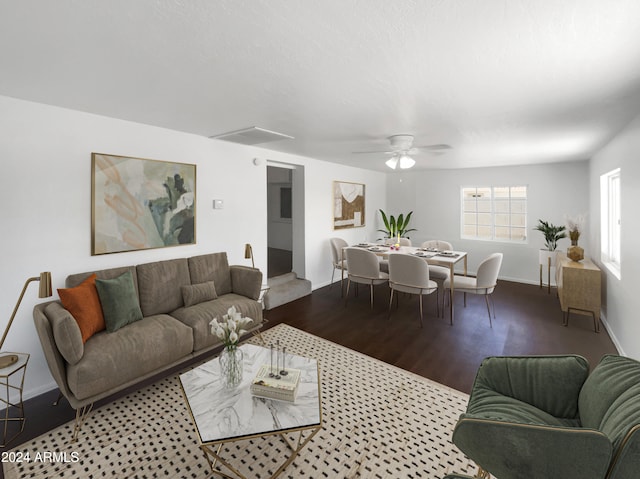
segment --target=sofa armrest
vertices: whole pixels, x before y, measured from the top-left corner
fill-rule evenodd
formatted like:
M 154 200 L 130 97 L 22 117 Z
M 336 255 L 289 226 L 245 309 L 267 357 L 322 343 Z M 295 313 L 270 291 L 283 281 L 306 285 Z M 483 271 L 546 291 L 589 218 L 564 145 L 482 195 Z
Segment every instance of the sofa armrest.
M 263 275 L 259 269 L 237 265 L 230 266 L 232 292 L 236 294 L 242 295 L 257 301 L 260 296 Z
M 481 467 L 491 473 L 494 477 L 505 478 L 546 478 L 555 477 L 567 479 L 604 478 L 612 456 L 612 445 L 606 434 L 590 429 L 533 425 L 477 419 L 463 415 L 453 432 L 453 443 L 464 453 Z
M 475 404 L 483 401 L 487 391 L 510 397 L 531 405 L 557 418 L 578 418 L 578 400 L 581 388 L 589 374 L 589 365 L 585 358 L 575 355 L 557 356 L 488 357 L 482 363 L 477 373 L 470 398 L 468 411 L 472 409 Z
M 68 386 L 66 374 L 66 364 L 64 359 L 59 351 L 55 341 L 52 324 L 45 312 L 46 307 L 51 304 L 55 303 L 55 301 L 40 303 L 35 306 L 33 311 L 33 315 L 35 327 L 42 346 L 44 355 L 51 373 L 61 392 L 73 405 L 72 400 L 74 397 Z

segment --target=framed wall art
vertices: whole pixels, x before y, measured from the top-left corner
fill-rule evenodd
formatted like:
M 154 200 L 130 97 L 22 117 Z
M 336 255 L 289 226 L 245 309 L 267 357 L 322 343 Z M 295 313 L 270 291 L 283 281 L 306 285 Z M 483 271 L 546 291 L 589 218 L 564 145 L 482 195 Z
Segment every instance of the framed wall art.
M 92 153 L 92 205 L 91 254 L 96 255 L 190 244 L 195 244 L 196 165 L 95 153 Z
M 365 184 L 335 181 L 333 183 L 333 194 L 334 230 L 341 229 L 365 226 Z

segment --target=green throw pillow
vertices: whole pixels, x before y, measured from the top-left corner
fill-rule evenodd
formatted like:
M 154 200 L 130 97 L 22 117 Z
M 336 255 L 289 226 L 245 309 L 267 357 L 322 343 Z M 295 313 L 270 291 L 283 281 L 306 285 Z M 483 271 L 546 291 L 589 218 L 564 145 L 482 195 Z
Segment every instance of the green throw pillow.
M 143 318 L 135 288 L 131 272 L 128 271 L 113 279 L 97 279 L 95 284 L 100 298 L 107 331 L 114 332 L 126 325 Z

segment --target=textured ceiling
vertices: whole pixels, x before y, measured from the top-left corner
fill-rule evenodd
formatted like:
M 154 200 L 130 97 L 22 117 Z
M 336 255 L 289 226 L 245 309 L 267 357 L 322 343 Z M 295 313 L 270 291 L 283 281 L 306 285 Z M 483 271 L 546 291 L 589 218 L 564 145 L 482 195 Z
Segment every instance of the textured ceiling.
M 208 0 L 0 0 L 0 94 L 207 136 L 255 126 L 295 136 L 294 140 L 265 143 L 264 147 L 325 160 L 385 171 L 385 154 L 353 155 L 354 151 L 386 149 L 388 135 L 413 134 L 417 144 L 448 143 L 454 148 L 442 154 L 424 153 L 416 156 L 417 168 L 472 167 L 586 159 L 640 112 L 640 1 L 622 0 Z

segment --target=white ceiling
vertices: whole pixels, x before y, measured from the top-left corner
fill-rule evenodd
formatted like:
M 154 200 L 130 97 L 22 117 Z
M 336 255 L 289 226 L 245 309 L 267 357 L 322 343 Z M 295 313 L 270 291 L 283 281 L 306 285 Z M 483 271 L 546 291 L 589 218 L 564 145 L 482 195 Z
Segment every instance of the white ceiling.
M 390 134 L 413 134 L 417 144 L 448 143 L 454 149 L 443 154 L 424 153 L 415 157 L 419 169 L 502 165 L 587 159 L 640 112 L 640 0 L 82 0 L 0 0 L 0 94 L 207 136 L 254 126 L 292 135 L 295 139 L 263 144 L 267 148 L 386 172 L 385 154 L 353 155 L 353 151 L 386 149 Z

